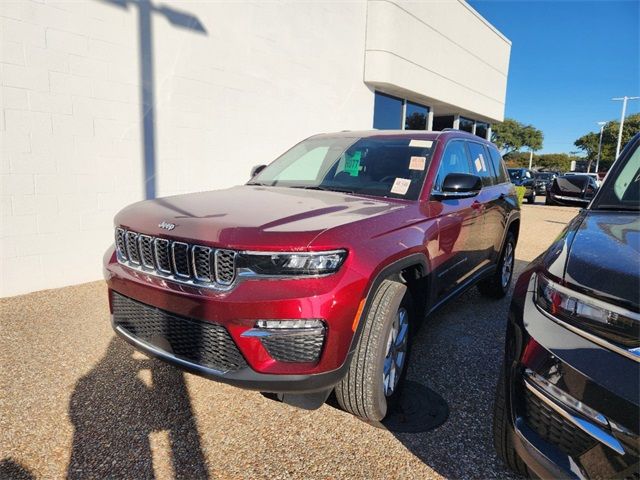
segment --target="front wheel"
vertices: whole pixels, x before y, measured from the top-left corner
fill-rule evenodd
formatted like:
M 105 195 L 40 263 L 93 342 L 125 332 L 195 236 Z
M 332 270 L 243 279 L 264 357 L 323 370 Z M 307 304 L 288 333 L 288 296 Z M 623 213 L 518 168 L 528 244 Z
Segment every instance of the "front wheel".
M 366 420 L 376 422 L 383 420 L 393 402 L 398 398 L 405 375 L 409 355 L 411 324 L 413 315 L 411 296 L 405 285 L 396 281 L 384 280 L 376 291 L 369 312 L 363 320 L 362 331 L 347 374 L 335 387 L 336 398 L 342 409 Z
M 500 374 L 495 395 L 492 426 L 494 447 L 500 459 L 505 463 L 508 468 L 521 475 L 528 476 L 528 472 L 526 466 L 516 452 L 513 442 L 513 432 L 510 424 L 507 401 L 507 382 L 505 376 L 505 370 L 503 365 Z
M 495 272 L 489 277 L 483 280 L 478 283 L 478 288 L 481 294 L 485 296 L 497 299 L 503 298 L 507 294 L 512 279 L 515 261 L 515 249 L 516 243 L 515 238 L 512 232 L 508 232 L 506 240 L 498 263 Z

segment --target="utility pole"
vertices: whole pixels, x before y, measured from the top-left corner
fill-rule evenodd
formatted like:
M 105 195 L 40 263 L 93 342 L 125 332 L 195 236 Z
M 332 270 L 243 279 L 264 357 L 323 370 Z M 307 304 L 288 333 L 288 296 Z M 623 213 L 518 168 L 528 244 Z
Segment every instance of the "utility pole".
M 532 165 L 533 151 L 534 150 L 530 149 L 529 164 L 529 170 L 531 170 L 532 169 Z
M 597 122 L 600 127 L 599 144 L 596 163 L 595 169 L 595 173 L 598 174 L 599 168 L 599 164 L 601 157 L 601 150 L 603 133 L 603 129 L 606 124 L 606 122 Z
M 625 115 L 626 111 L 627 101 L 636 99 L 640 98 L 637 96 L 633 97 L 625 96 L 621 97 L 612 98 L 612 100 L 617 101 L 622 101 L 622 110 L 618 138 L 617 142 L 616 155 L 615 159 L 617 159 L 620 153 L 622 137 L 623 128 Z

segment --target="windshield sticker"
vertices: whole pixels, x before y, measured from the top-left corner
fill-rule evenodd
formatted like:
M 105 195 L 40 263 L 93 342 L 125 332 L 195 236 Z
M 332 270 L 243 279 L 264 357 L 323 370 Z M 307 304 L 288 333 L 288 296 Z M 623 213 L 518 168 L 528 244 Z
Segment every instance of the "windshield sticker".
M 410 179 L 400 178 L 396 178 L 391 188 L 391 193 L 402 195 L 405 195 L 410 187 L 411 181 Z
M 480 157 L 477 157 L 474 162 L 477 173 L 478 172 L 482 171 L 482 163 Z
M 360 169 L 361 156 L 362 152 L 357 150 L 352 156 L 347 155 L 346 157 L 344 171 L 348 173 L 352 176 L 358 176 Z
M 412 139 L 409 144 L 409 147 L 431 148 L 433 144 L 433 141 L 428 140 L 424 140 Z
M 425 169 L 426 165 L 426 157 L 422 156 L 411 156 L 410 159 L 409 169 L 412 170 L 417 170 L 422 171 Z
M 480 161 L 481 159 L 482 169 L 483 171 L 487 171 L 487 167 L 485 161 L 485 160 L 482 153 L 479 154 Z

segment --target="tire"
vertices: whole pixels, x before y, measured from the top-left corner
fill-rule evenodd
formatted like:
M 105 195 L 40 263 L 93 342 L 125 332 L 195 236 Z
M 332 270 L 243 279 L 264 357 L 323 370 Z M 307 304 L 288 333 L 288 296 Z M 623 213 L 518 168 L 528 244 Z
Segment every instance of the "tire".
M 534 195 L 527 197 L 527 202 L 530 204 L 534 204 L 535 202 L 535 195 Z
M 549 195 L 548 194 L 545 198 L 545 205 L 547 205 L 551 206 L 555 205 L 555 202 L 551 199 Z
M 499 299 L 504 297 L 508 292 L 512 279 L 515 260 L 515 249 L 516 245 L 515 238 L 512 232 L 508 232 L 495 272 L 489 277 L 483 280 L 478 283 L 478 288 L 481 294 L 490 298 Z
M 506 465 L 511 470 L 528 478 L 528 472 L 526 466 L 516 452 L 513 442 L 513 432 L 509 420 L 509 415 L 506 401 L 507 395 L 506 390 L 505 369 L 503 364 L 500 374 L 496 390 L 493 413 L 493 424 L 492 426 L 494 447 L 498 456 Z
M 335 387 L 336 398 L 342 409 L 368 421 L 377 422 L 383 420 L 392 405 L 399 397 L 406 372 L 409 358 L 413 316 L 411 296 L 405 285 L 396 281 L 384 280 L 376 291 L 369 311 L 363 321 L 362 331 L 347 374 Z M 397 340 L 397 352 L 403 353 L 399 374 L 392 366 L 397 364 L 386 358 L 392 337 Z M 388 385 L 395 383 L 395 387 L 385 388 L 384 378 L 388 379 Z M 404 328 L 398 328 L 398 324 L 404 324 Z M 385 376 L 385 364 L 389 374 Z M 398 340 L 403 331 L 403 340 Z M 392 336 L 393 331 L 398 332 Z

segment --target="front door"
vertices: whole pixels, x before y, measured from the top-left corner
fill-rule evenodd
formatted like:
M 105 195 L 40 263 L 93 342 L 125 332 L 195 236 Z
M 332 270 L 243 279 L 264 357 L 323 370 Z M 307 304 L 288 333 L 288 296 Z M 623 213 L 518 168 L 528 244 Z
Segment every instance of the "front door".
M 476 197 L 460 199 L 430 200 L 430 214 L 436 219 L 438 227 L 438 234 L 437 245 L 430 249 L 434 269 L 436 294 L 438 298 L 445 296 L 460 285 L 478 265 L 481 260 L 482 250 L 482 205 Z M 433 188 L 434 193 L 440 191 L 444 178 L 450 173 L 473 173 L 464 140 L 450 140 L 446 146 L 440 162 L 438 173 Z

